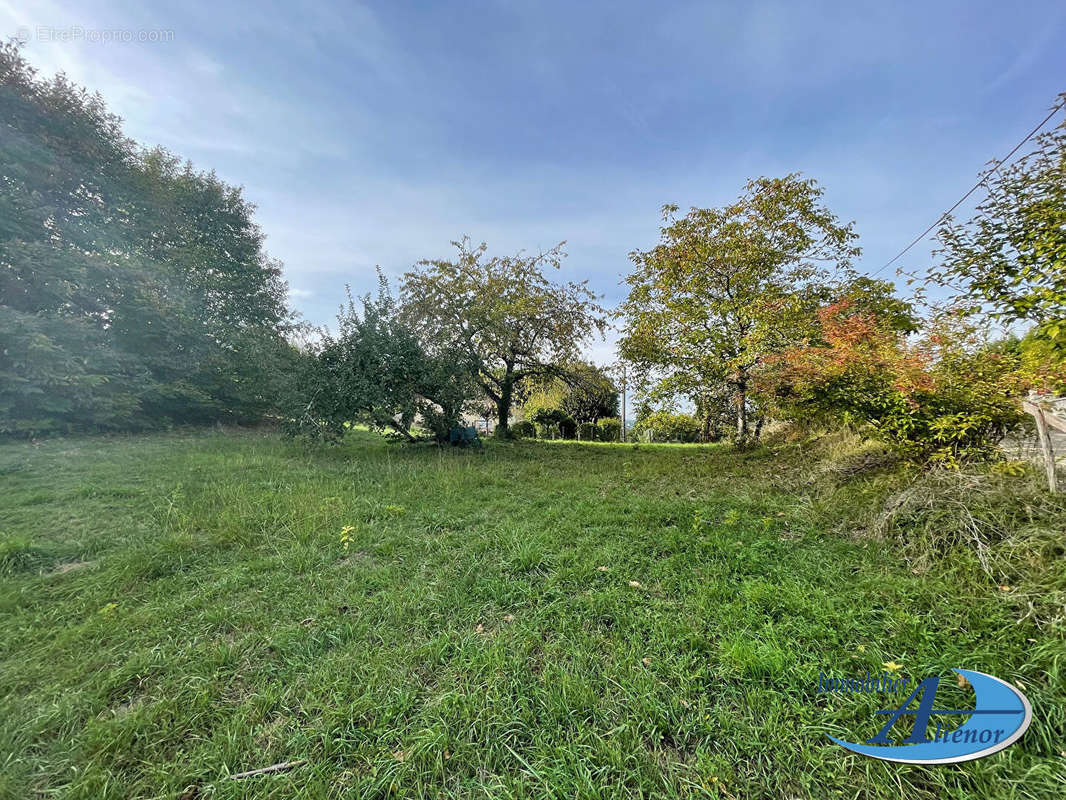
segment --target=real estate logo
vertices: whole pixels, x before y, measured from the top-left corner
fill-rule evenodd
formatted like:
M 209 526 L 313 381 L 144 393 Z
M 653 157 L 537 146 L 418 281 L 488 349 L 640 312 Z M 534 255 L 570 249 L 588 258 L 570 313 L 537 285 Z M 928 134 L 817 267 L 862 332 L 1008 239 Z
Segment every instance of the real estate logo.
M 1022 692 L 1006 682 L 985 673 L 962 669 L 953 670 L 967 680 L 975 692 L 975 707 L 971 709 L 936 708 L 936 698 L 940 677 L 930 677 L 919 682 L 899 707 L 879 710 L 876 714 L 889 716 L 880 731 L 862 745 L 829 736 L 836 743 L 856 753 L 884 760 L 906 763 L 939 764 L 954 763 L 976 759 L 1001 751 L 1019 739 L 1026 731 L 1032 721 L 1032 706 Z M 861 679 L 819 678 L 819 692 L 867 692 L 906 691 L 908 679 L 883 675 L 872 678 L 868 675 Z M 909 734 L 894 743 L 890 736 L 898 721 L 913 718 L 914 722 Z M 945 718 L 969 716 L 961 726 L 950 727 Z M 937 718 L 931 738 L 934 717 Z

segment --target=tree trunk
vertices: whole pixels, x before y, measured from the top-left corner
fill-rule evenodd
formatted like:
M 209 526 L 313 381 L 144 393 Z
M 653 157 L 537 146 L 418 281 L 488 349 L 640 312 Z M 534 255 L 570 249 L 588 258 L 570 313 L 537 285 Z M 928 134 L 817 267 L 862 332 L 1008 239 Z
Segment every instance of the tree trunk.
M 497 411 L 497 424 L 494 433 L 494 435 L 500 438 L 509 438 L 509 418 L 513 395 L 513 381 L 511 375 L 507 374 L 504 379 L 500 388 L 499 398 L 496 403 Z
M 399 433 L 406 438 L 408 442 L 413 442 L 417 441 L 408 428 L 396 423 L 389 425 L 393 430 Z
M 742 443 L 746 441 L 748 433 L 748 422 L 746 404 L 746 381 L 739 381 L 737 389 L 737 436 L 738 442 Z

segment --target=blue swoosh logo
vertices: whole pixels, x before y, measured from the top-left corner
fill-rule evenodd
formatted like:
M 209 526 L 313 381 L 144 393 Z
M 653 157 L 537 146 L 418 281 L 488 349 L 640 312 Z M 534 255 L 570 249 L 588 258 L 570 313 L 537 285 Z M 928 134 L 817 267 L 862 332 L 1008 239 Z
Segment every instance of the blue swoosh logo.
M 961 669 L 953 669 L 969 681 L 976 694 L 976 705 L 972 712 L 949 712 L 973 714 L 966 722 L 950 734 L 950 740 L 931 741 L 915 744 L 887 745 L 859 744 L 828 736 L 834 742 L 856 753 L 884 760 L 905 763 L 939 764 L 954 763 L 980 758 L 1002 750 L 1014 743 L 1027 731 L 1032 719 L 1032 706 L 1022 692 L 1004 681 L 981 672 Z M 979 739 L 992 725 L 990 719 L 997 719 L 995 727 L 1005 734 L 992 743 L 987 736 L 984 743 Z

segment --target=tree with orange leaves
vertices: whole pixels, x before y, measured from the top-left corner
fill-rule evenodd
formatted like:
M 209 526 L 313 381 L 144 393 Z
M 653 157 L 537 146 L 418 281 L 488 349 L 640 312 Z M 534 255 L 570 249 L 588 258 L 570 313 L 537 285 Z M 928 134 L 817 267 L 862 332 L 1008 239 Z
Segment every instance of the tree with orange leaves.
M 781 352 L 768 360 L 757 381 L 762 391 L 775 397 L 782 415 L 799 420 L 844 423 L 863 429 L 913 461 L 954 465 L 963 460 L 993 454 L 995 444 L 1022 421 L 1017 402 L 1026 384 L 1022 362 L 1016 355 L 996 350 L 983 340 L 977 329 L 959 314 L 943 313 L 934 318 L 919 339 L 913 342 L 878 315 L 857 309 L 853 300 L 846 299 L 818 311 L 819 340 Z

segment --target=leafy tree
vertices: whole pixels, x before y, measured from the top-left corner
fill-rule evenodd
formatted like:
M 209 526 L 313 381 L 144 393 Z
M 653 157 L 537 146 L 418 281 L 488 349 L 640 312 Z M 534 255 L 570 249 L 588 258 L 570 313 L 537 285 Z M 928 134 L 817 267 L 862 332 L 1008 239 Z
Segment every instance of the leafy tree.
M 413 330 L 418 330 L 429 351 L 454 353 L 497 410 L 497 435 L 507 436 L 509 417 L 518 390 L 532 377 L 561 374 L 561 365 L 577 360 L 581 343 L 596 331 L 604 332 L 607 317 L 585 282 L 553 283 L 544 276 L 544 268 L 558 268 L 564 255 L 561 244 L 542 254 L 485 258 L 486 244 L 473 247 L 468 238 L 453 242 L 458 252 L 455 260 L 425 260 L 404 276 L 402 295 L 405 316 Z
M 581 361 L 560 366 L 556 374 L 530 379 L 516 396 L 527 415 L 534 408 L 558 408 L 578 423 L 594 423 L 604 417 L 613 417 L 619 414 L 619 391 L 604 370 L 592 364 Z
M 601 418 L 618 416 L 620 412 L 618 389 L 604 371 L 595 365 L 583 362 L 578 362 L 566 366 L 557 380 L 561 381 L 565 386 L 561 401 L 561 408 L 579 423 L 595 423 Z
M 546 386 L 542 383 L 536 387 L 532 393 L 525 397 L 522 403 L 522 411 L 524 418 L 538 426 L 540 435 L 552 438 L 569 438 L 568 433 L 576 430 L 578 422 L 562 408 L 563 388 L 551 381 Z
M 39 80 L 12 43 L 0 45 L 0 118 L 4 123 L 0 143 L 0 432 L 30 434 L 63 427 L 77 417 L 102 428 L 118 428 L 137 407 L 138 371 L 135 361 L 116 349 L 105 328 L 111 305 L 101 283 L 105 277 L 118 278 L 123 265 L 110 267 L 94 247 L 102 222 L 95 197 L 114 197 L 127 173 L 133 150 L 122 136 L 118 119 L 106 112 L 103 102 L 72 85 L 61 75 L 51 81 Z
M 627 279 L 631 289 L 622 309 L 627 323 L 620 345 L 623 356 L 643 371 L 645 379 L 657 383 L 659 392 L 698 398 L 706 388 L 723 382 L 731 388 L 737 439 L 743 442 L 749 437 L 751 375 L 768 353 L 775 352 L 802 337 L 812 324 L 814 308 L 828 278 L 827 267 L 847 268 L 850 258 L 858 253 L 851 224 L 842 226 L 820 202 L 822 190 L 811 180 L 792 175 L 777 179 L 761 178 L 748 183 L 745 193 L 734 203 L 719 209 L 695 209 L 678 218 L 676 206 L 665 206 L 660 244 L 648 251 L 634 251 L 630 256 L 635 269 Z
M 198 172 L 161 150 L 143 152 L 122 134 L 120 119 L 109 113 L 102 99 L 70 83 L 64 76 L 41 79 L 22 57 L 16 45 L 0 45 L 0 300 L 0 432 L 27 434 L 80 428 L 127 429 L 177 422 L 255 419 L 272 405 L 273 368 L 291 354 L 284 337 L 290 323 L 279 265 L 266 257 L 251 205 L 212 174 Z
M 549 381 L 527 382 L 516 395 L 516 403 L 520 405 L 522 416 L 526 419 L 533 420 L 539 413 L 556 412 L 569 418 L 569 414 L 562 410 L 562 404 L 564 392 L 564 385 L 551 380 Z
M 458 423 L 471 389 L 469 380 L 456 361 L 443 354 L 428 355 L 418 337 L 402 322 L 384 276 L 380 276 L 379 294 L 361 298 L 361 313 L 352 297 L 338 317 L 338 334 L 323 333 L 322 342 L 315 348 L 298 379 L 289 422 L 290 432 L 333 441 L 340 439 L 351 424 L 362 423 L 379 430 L 393 431 L 409 441 L 415 441 L 414 424 L 419 417 L 438 441 L 446 440 L 450 429 Z
M 949 218 L 939 229 L 941 262 L 930 271 L 930 279 L 960 292 L 971 314 L 986 310 L 995 318 L 1011 322 L 1022 321 L 1035 325 L 1039 335 L 1054 343 L 1057 348 L 1066 351 L 1066 123 L 1036 139 L 1036 149 L 1009 165 L 994 162 L 983 178 L 988 193 L 967 225 Z M 1066 102 L 1066 92 L 1059 99 Z

